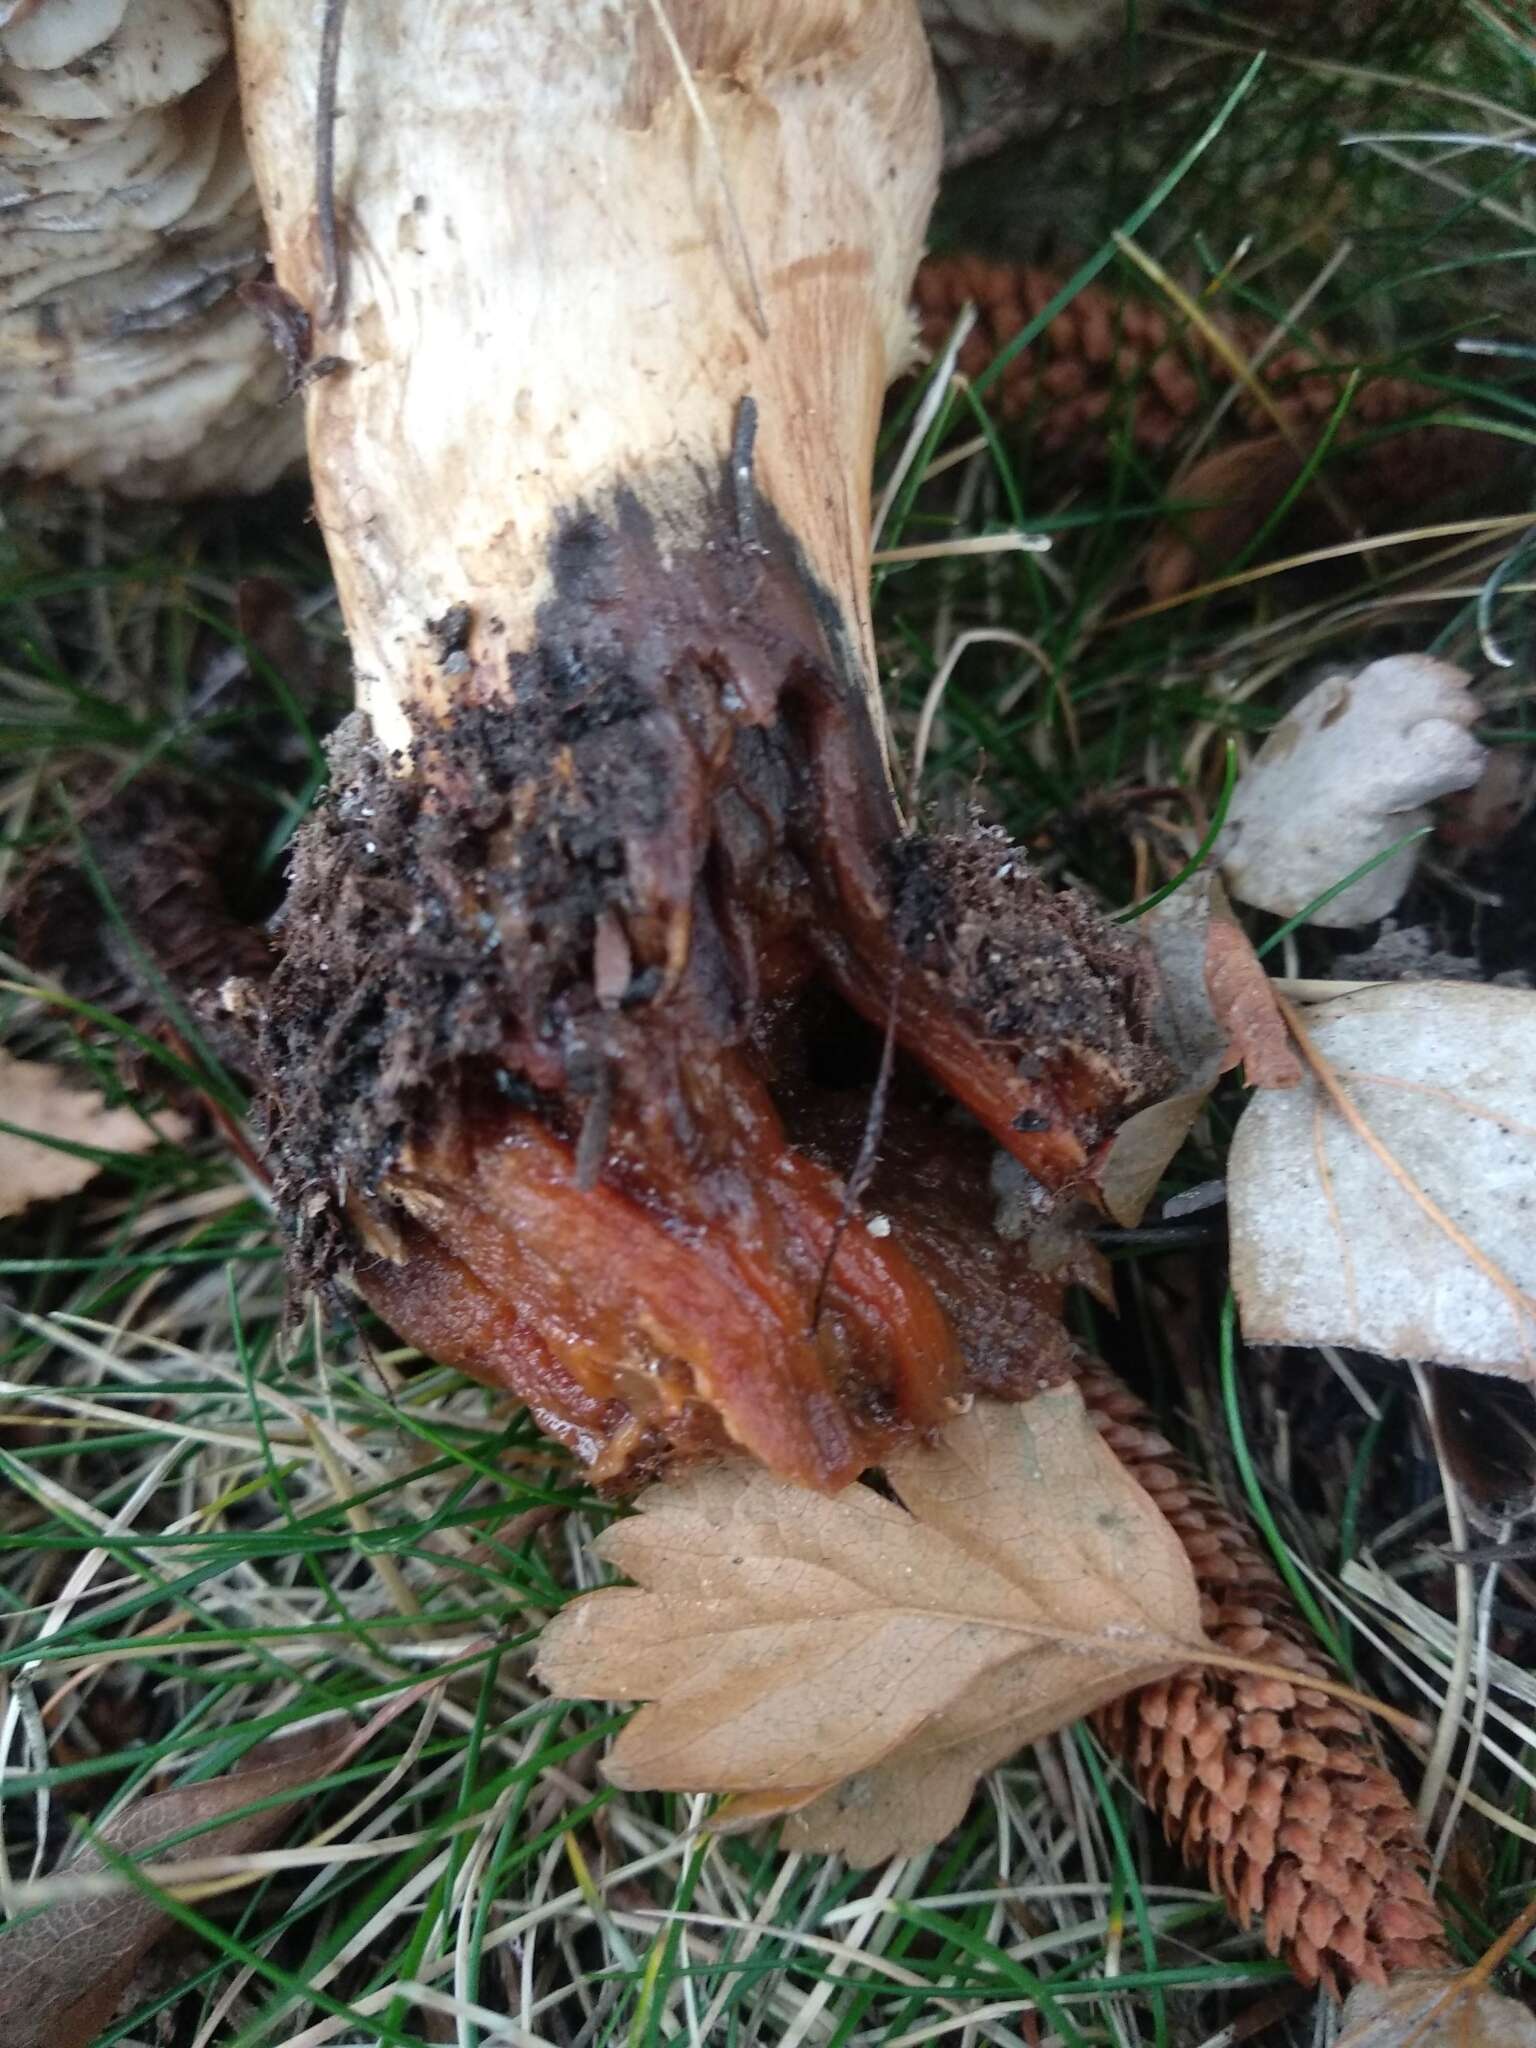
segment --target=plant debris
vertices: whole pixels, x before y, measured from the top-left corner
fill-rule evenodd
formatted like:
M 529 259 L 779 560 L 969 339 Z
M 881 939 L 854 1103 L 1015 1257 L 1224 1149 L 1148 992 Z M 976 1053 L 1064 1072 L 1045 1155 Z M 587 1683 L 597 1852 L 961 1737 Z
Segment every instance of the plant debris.
M 1287 1089 L 1299 1083 L 1303 1070 L 1291 1046 L 1273 987 L 1214 875 L 1205 870 L 1147 913 L 1141 923 L 1158 967 L 1160 999 L 1153 1011 L 1154 1029 L 1175 1073 L 1174 1086 L 1157 1100 L 1133 1112 L 1118 1128 L 1095 1175 L 1109 1215 L 1126 1228 L 1140 1221 L 1168 1165 L 1188 1135 L 1220 1076 L 1241 1062 L 1250 1086 Z
M 1304 1089 L 1255 1095 L 1240 1120 L 1228 1165 L 1233 1274 L 1245 1334 L 1252 1343 L 1348 1344 L 1396 1358 L 1439 1361 L 1536 1381 L 1536 1071 L 1536 997 L 1527 991 L 1456 983 L 1408 982 L 1361 989 L 1307 1007 L 1302 1019 L 1314 1069 Z
M 1436 798 L 1476 783 L 1487 756 L 1469 731 L 1478 713 L 1464 671 L 1424 656 L 1404 655 L 1374 661 L 1354 676 L 1332 675 L 1307 693 L 1270 736 L 1238 784 L 1216 855 L 1231 893 L 1242 901 L 1289 918 L 1305 911 L 1319 925 L 1349 927 L 1370 923 L 1394 910 L 1411 881 L 1418 857 L 1416 845 L 1397 843 L 1433 821 L 1427 806 Z M 1372 860 L 1379 863 L 1323 904 L 1318 899 Z
M 981 1402 L 951 1423 L 937 1445 L 900 1452 L 885 1467 L 894 1502 L 862 1484 L 826 1499 L 739 1464 L 697 1471 L 642 1495 L 639 1514 L 604 1534 L 599 1552 L 644 1590 L 607 1589 L 578 1600 L 545 1629 L 537 1672 L 552 1691 L 570 1696 L 649 1700 L 606 1758 L 605 1773 L 620 1786 L 748 1794 L 753 1818 L 794 1809 L 787 1840 L 868 1863 L 936 1841 L 960 1820 L 978 1775 L 1017 1749 L 1137 1683 L 1198 1656 L 1202 1641 L 1196 1579 L 1172 1529 L 1100 1440 L 1075 1390 L 1061 1387 L 1012 1408 Z
M 135 1801 L 115 1814 L 58 1874 L 85 1882 L 78 1898 L 60 1900 L 10 1922 L 5 1939 L 5 1970 L 0 1975 L 0 2035 L 8 2048 L 90 2048 L 108 2024 L 143 1955 L 176 1923 L 152 1888 L 135 1884 L 130 1873 L 104 1890 L 88 1885 L 126 1862 L 171 1865 L 248 1854 L 275 1839 L 305 1788 L 343 1766 L 372 1733 L 372 1727 L 323 1740 L 268 1745 L 266 1761 L 253 1761 L 231 1776 L 202 1780 Z
M 67 1071 L 46 1061 L 16 1058 L 0 1048 L 0 1123 L 17 1128 L 0 1130 L 0 1218 L 15 1216 L 35 1202 L 50 1201 L 80 1191 L 111 1163 L 111 1155 L 130 1156 L 145 1152 L 160 1142 L 181 1142 L 191 1129 L 185 1118 L 170 1110 L 150 1116 L 131 1106 L 109 1107 L 99 1091 L 80 1089 Z
M 1357 1987 L 1345 2004 L 1336 2048 L 1536 2048 L 1536 2016 L 1520 2002 L 1450 1973 L 1418 1973 L 1401 1978 L 1388 1989 L 1366 1984 Z
M 1428 506 L 1449 506 L 1487 476 L 1489 437 L 1468 423 L 1428 423 L 1442 396 L 1435 388 L 1361 365 L 1341 426 L 1331 424 L 1350 383 L 1341 347 L 1320 334 L 1276 345 L 1271 322 L 1257 315 L 1201 306 L 1206 324 L 1182 324 L 1173 306 L 1150 298 L 1141 283 L 1115 278 L 1082 286 L 1030 344 L 1013 352 L 999 371 L 994 409 L 1004 426 L 1027 436 L 1032 459 L 1089 479 L 1110 472 L 1123 437 L 1144 460 L 1170 470 L 1219 391 L 1234 399 L 1222 442 L 1176 476 L 1174 492 L 1182 507 L 1154 534 L 1140 568 L 1151 597 L 1163 600 L 1228 567 L 1286 509 L 1285 544 L 1295 548 L 1339 542 L 1358 525 L 1380 532 L 1395 516 L 1419 522 Z M 956 360 L 959 373 L 971 381 L 983 376 L 1066 284 L 1072 266 L 1009 262 L 963 251 L 927 256 L 913 284 L 923 346 L 936 357 L 968 303 L 978 316 Z M 1251 366 L 1246 384 L 1234 374 L 1238 364 Z M 1319 474 L 1311 466 L 1323 452 L 1329 459 Z
M 258 986 L 271 967 L 271 951 L 257 921 L 231 900 L 231 883 L 248 893 L 265 820 L 257 806 L 214 794 L 187 775 L 153 769 L 136 776 L 122 788 L 83 786 L 74 794 L 89 866 L 73 836 L 50 850 L 26 871 L 10 907 L 23 957 L 38 970 L 58 979 L 77 1001 L 113 1013 L 146 1035 L 178 1035 L 191 1018 L 221 1056 L 239 1056 L 242 1044 L 214 1003 L 214 992 L 236 975 Z

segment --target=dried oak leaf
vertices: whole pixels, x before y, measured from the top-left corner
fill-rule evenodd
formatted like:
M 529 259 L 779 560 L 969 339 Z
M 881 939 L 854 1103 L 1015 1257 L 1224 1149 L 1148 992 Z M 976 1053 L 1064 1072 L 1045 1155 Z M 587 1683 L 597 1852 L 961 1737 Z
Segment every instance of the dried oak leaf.
M 698 1470 L 642 1495 L 639 1514 L 604 1533 L 599 1552 L 639 1584 L 582 1596 L 545 1629 L 537 1673 L 556 1695 L 648 1701 L 617 1740 L 604 1769 L 622 1788 L 744 1794 L 728 1817 L 739 1824 L 790 1812 L 785 1841 L 870 1863 L 932 1843 L 959 1822 L 979 1775 L 1021 1747 L 1121 1693 L 1200 1657 L 1204 1645 L 1194 1573 L 1173 1529 L 1100 1439 L 1075 1388 L 1066 1385 L 1014 1407 L 979 1402 L 932 1445 L 910 1447 L 885 1466 L 895 1501 L 861 1483 L 830 1498 L 791 1486 L 746 1463 Z
M 103 1891 L 87 1888 L 13 1921 L 7 1929 L 0 1983 L 0 2039 L 7 2048 L 89 2048 L 111 2019 L 142 1957 L 173 1923 L 151 1890 L 125 1887 Z M 121 1857 L 162 1866 L 249 1853 L 268 1844 L 287 1823 L 294 1801 L 315 1781 L 342 1767 L 372 1734 L 377 1724 L 271 1755 L 229 1776 L 188 1784 L 132 1803 L 113 1816 L 59 1874 L 64 1880 L 97 1880 Z
M 130 1107 L 108 1108 L 99 1092 L 78 1090 L 64 1070 L 47 1062 L 18 1059 L 0 1049 L 0 1125 L 18 1129 L 0 1128 L 0 1218 L 13 1217 L 34 1202 L 59 1198 L 84 1188 L 109 1162 L 92 1154 L 138 1155 L 164 1139 L 175 1142 L 185 1137 L 190 1127 L 184 1118 L 168 1111 L 149 1119 Z
M 1246 1336 L 1253 1342 L 1352 1345 L 1401 1359 L 1436 1360 L 1536 1382 L 1536 993 L 1462 983 L 1419 982 L 1366 987 L 1308 1007 L 1299 1017 L 1317 1069 L 1301 1090 L 1255 1094 L 1239 1122 L 1228 1165 L 1233 1277 Z

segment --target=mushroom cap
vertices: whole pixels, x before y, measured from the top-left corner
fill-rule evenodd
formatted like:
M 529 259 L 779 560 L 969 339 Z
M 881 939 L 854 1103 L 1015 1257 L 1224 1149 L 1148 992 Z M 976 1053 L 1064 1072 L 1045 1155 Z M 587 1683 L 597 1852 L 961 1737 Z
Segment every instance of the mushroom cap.
M 284 366 L 237 291 L 263 268 L 265 238 L 244 145 L 223 0 L 14 0 L 0 11 L 0 207 L 7 219 L 0 251 L 0 468 L 151 496 L 265 488 L 302 458 L 301 421 L 280 408 Z

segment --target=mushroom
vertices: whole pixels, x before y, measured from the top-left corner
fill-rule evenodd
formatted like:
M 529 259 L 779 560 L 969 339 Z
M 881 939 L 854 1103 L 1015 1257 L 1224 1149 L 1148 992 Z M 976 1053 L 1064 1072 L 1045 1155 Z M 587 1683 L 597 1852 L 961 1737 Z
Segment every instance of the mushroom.
M 783 1089 L 812 1008 L 823 1032 L 884 1031 L 1049 1187 L 1082 1179 L 1117 1110 L 1154 1080 L 1139 952 L 1072 899 L 1053 897 L 986 834 L 944 842 L 903 833 L 885 770 L 867 594 L 869 480 L 881 395 L 908 348 L 906 296 L 937 174 L 939 132 L 931 69 L 916 10 L 899 0 L 518 9 L 382 5 L 341 47 L 333 195 L 315 182 L 322 37 L 280 0 L 244 0 L 235 11 L 247 130 L 280 289 L 307 310 L 337 370 L 306 388 L 312 479 L 357 665 L 359 714 L 336 750 L 331 794 L 303 833 L 261 1037 L 278 1185 L 309 1278 L 345 1268 L 390 1321 L 434 1352 L 510 1386 L 607 1478 L 633 1477 L 672 1449 L 735 1443 L 797 1480 L 843 1485 L 899 1430 L 936 1428 L 969 1381 L 964 1351 L 903 1242 L 851 1228 L 836 1160 L 788 1137 Z
M 808 1038 L 865 1040 L 884 1109 L 941 1120 L 955 1098 L 1047 1188 L 1082 1183 L 1117 1114 L 1156 1084 L 1141 953 L 985 832 L 937 841 L 904 830 L 888 776 L 867 598 L 869 475 L 882 392 L 911 351 L 907 294 L 939 168 L 937 96 L 920 18 L 909 0 L 689 5 L 379 8 L 345 34 L 336 2 L 299 20 L 277 1 L 133 0 L 52 0 L 5 15 L 1 77 L 19 187 L 6 252 L 0 367 L 11 400 L 0 460 L 38 473 L 159 493 L 263 485 L 292 464 L 299 421 L 356 664 L 358 711 L 333 748 L 333 788 L 299 837 L 276 969 L 263 989 L 230 990 L 231 1015 L 255 1019 L 274 1175 L 305 1281 L 351 1281 L 408 1336 L 521 1395 L 607 1479 L 633 1478 L 671 1450 L 734 1442 L 809 1484 L 843 1483 L 899 1432 L 936 1427 L 981 1370 L 905 1244 L 856 1225 L 863 1135 L 828 1096 L 814 1130 Z M 1018 1384 L 1038 1373 L 1036 1308 L 1020 1300 Z
M 285 384 L 281 363 L 238 290 L 263 269 L 264 230 L 243 141 L 226 8 L 215 0 L 12 0 L 0 17 L 0 467 L 147 495 L 180 495 L 227 488 L 262 490 L 302 457 L 302 421 L 275 406 Z
M 251 1020 L 272 1173 L 301 1280 L 357 1290 L 422 1349 L 513 1392 L 607 1484 L 631 1484 L 670 1458 L 737 1448 L 804 1484 L 834 1488 L 978 1391 L 1015 1398 L 1079 1369 L 1051 1282 L 985 1230 L 996 1146 L 1025 1169 L 1040 1200 L 1086 1193 L 1116 1122 L 1160 1087 L 1144 951 L 1071 893 L 1052 894 L 994 828 L 926 836 L 900 815 L 888 768 L 868 607 L 869 481 L 881 393 L 909 350 L 906 296 L 938 170 L 939 128 L 930 62 L 914 0 L 377 1 L 360 10 L 235 0 L 233 56 L 250 169 L 237 145 L 225 18 L 213 0 L 15 0 L 0 16 L 0 115 L 19 174 L 0 322 L 7 464 L 140 490 L 263 484 L 289 464 L 301 405 L 311 478 L 357 668 L 357 710 L 332 743 L 332 785 L 298 836 L 272 973 L 225 988 L 229 1021 Z M 1380 1771 L 1380 1875 L 1356 1874 L 1336 1939 L 1318 1932 L 1327 1875 L 1284 1866 L 1296 1905 L 1267 1928 L 1314 1979 L 1440 1959 L 1411 1810 Z M 1285 1633 L 1272 1583 L 1113 1388 L 1094 1395 L 1110 1439 L 1170 1510 L 1224 1625 Z M 1192 1725 L 1225 1757 L 1244 1740 L 1226 1680 L 1181 1675 L 1166 1741 L 1134 1699 L 1107 1725 L 1169 1817 L 1168 1755 Z M 1335 1721 L 1332 1748 L 1303 1725 L 1306 1692 L 1269 1710 L 1271 1802 L 1364 1772 L 1369 1730 Z M 1196 1792 L 1183 1833 L 1243 1912 L 1266 1899 L 1270 1866 L 1235 1862 Z M 71 199 L 71 165 L 91 154 L 127 170 Z

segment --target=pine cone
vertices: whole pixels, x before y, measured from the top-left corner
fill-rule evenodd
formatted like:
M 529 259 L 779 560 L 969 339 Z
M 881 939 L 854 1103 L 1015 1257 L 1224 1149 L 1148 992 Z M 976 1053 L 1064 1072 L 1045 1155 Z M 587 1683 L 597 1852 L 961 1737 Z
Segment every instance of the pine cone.
M 1121 289 L 1091 282 L 1003 369 L 995 404 L 1001 420 L 1024 427 L 1035 450 L 1089 476 L 1110 466 L 1115 434 L 1126 432 L 1140 453 L 1155 458 L 1175 449 L 1216 396 L 1232 384 L 1232 370 L 1204 332 L 1174 324 L 1158 306 Z M 1225 439 L 1178 482 L 1180 499 L 1213 501 L 1163 529 L 1149 549 L 1143 575 L 1153 597 L 1171 595 L 1206 573 L 1215 573 L 1247 545 L 1291 488 L 1339 403 L 1349 374 L 1320 336 L 1279 351 L 1258 370 L 1271 405 L 1244 389 L 1232 409 Z M 1486 437 L 1466 428 L 1422 427 L 1375 439 L 1376 432 L 1434 408 L 1439 394 L 1406 378 L 1385 375 L 1361 380 L 1329 457 L 1326 498 L 1319 490 L 1305 494 L 1324 522 L 1314 530 L 1287 526 L 1287 544 L 1318 545 L 1348 537 L 1340 511 L 1363 530 L 1379 530 L 1399 513 L 1419 522 L 1427 506 L 1452 496 L 1488 469 Z M 931 352 L 940 349 L 965 303 L 974 303 L 978 317 L 956 363 L 962 374 L 977 378 L 1062 287 L 1066 274 L 1038 265 L 1000 263 L 964 254 L 924 259 L 913 287 L 921 340 Z M 1219 329 L 1243 360 L 1251 360 L 1270 330 L 1263 319 L 1222 314 Z
M 1357 1711 L 1302 1684 L 1195 1668 L 1139 1690 L 1100 1711 L 1095 1723 L 1190 1864 L 1200 1865 L 1241 1925 L 1260 1915 L 1268 1949 L 1285 1957 L 1302 1980 L 1339 1995 L 1356 1981 L 1384 1984 L 1401 1971 L 1448 1967 L 1444 1925 L 1426 1884 L 1427 1851 L 1413 1810 L 1382 1756 L 1369 1722 Z M 1205 1629 L 1223 1649 L 1305 1674 L 1328 1671 L 1294 1614 L 1288 1591 L 1245 1524 L 1188 1472 L 1143 1405 L 1109 1370 L 1094 1362 L 1081 1372 L 1078 1383 L 1106 1441 L 1158 1503 L 1183 1540 L 1203 1593 Z

